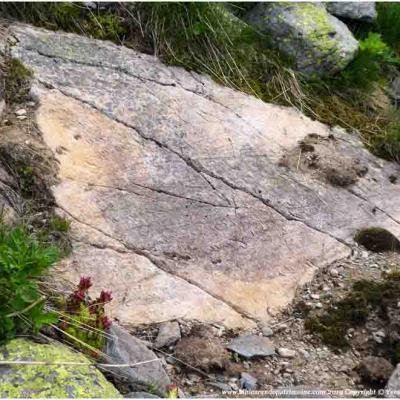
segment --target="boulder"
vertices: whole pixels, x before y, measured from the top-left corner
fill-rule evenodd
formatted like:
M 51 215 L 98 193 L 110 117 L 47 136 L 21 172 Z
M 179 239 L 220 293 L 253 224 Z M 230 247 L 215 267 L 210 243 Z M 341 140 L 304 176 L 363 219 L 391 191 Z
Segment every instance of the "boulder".
M 360 1 L 348 2 L 344 1 L 342 2 L 330 2 L 324 3 L 328 12 L 333 15 L 339 18 L 347 19 L 351 20 L 371 22 L 375 21 L 377 17 L 377 13 L 375 5 L 375 2 L 368 2 Z
M 393 365 L 389 361 L 382 357 L 370 356 L 366 356 L 362 361 L 359 366 L 359 373 L 363 381 L 374 387 L 381 387 L 385 385 L 388 381 L 394 369 Z
M 14 361 L 18 360 L 29 361 L 40 361 L 52 363 L 60 362 L 60 365 L 4 365 L 0 367 L 0 398 L 118 398 L 122 397 L 114 387 L 101 373 L 96 367 L 83 365 L 62 365 L 62 363 L 93 363 L 83 355 L 57 342 L 46 344 L 35 343 L 24 339 L 15 339 L 0 348 L 0 361 Z
M 103 367 L 103 369 L 112 374 L 118 379 L 122 379 L 132 392 L 140 391 L 144 391 L 151 386 L 160 394 L 164 394 L 167 386 L 170 382 L 169 378 L 163 367 L 161 358 L 160 359 L 138 339 L 131 335 L 123 328 L 113 324 L 109 330 L 103 352 L 106 356 L 105 361 L 112 364 L 127 364 L 131 365 L 137 363 L 146 362 L 137 366 L 128 367 L 112 368 Z
M 292 61 L 295 69 L 309 75 L 316 75 L 334 74 L 344 69 L 355 56 L 358 49 L 358 42 L 344 23 L 328 13 L 322 5 L 313 3 L 259 3 L 245 15 L 245 20 L 270 37 L 270 43 L 278 48 L 280 52 Z
M 400 364 L 397 364 L 386 385 L 385 390 L 385 397 L 392 398 L 398 398 L 400 393 Z
M 8 31 L 17 39 L 10 52 L 34 72 L 32 92 L 38 107 L 35 111 L 36 124 L 46 145 L 54 152 L 59 168 L 58 181 L 52 188 L 57 210 L 71 222 L 70 233 L 73 249 L 58 267 L 58 275 L 76 283 L 81 275 L 94 277 L 93 295 L 112 288 L 114 299 L 107 312 L 127 326 L 185 319 L 249 330 L 265 323 L 291 301 L 298 287 L 312 278 L 316 270 L 350 254 L 355 232 L 366 227 L 382 227 L 400 239 L 400 185 L 392 183 L 391 177 L 400 177 L 400 166 L 377 158 L 368 152 L 359 137 L 314 121 L 292 108 L 265 103 L 251 96 L 219 85 L 208 78 L 183 69 L 164 65 L 156 58 L 121 46 L 76 35 L 11 24 Z M 334 185 L 338 176 L 347 174 L 346 185 Z

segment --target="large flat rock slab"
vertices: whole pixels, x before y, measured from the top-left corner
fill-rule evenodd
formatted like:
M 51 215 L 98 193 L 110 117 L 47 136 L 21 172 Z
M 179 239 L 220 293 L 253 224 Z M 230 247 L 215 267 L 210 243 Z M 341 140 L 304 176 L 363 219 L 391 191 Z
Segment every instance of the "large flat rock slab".
M 32 91 L 39 101 L 37 123 L 45 142 L 54 152 L 60 164 L 59 183 L 53 189 L 59 210 L 72 220 L 73 253 L 62 265 L 66 277 L 75 280 L 82 274 L 91 275 L 98 288 L 112 288 L 115 299 L 111 312 L 125 324 L 148 323 L 180 318 L 221 323 L 230 327 L 248 327 L 259 321 L 265 321 L 291 300 L 298 285 L 311 279 L 316 269 L 349 254 L 355 231 L 365 226 L 381 226 L 400 238 L 400 186 L 390 176 L 400 176 L 399 166 L 375 158 L 367 152 L 357 138 L 309 119 L 296 110 L 264 103 L 250 96 L 219 86 L 207 78 L 180 69 L 165 66 L 153 57 L 105 42 L 96 41 L 71 34 L 50 32 L 16 24 L 10 30 L 16 40 L 11 53 L 34 71 L 35 79 Z M 343 186 L 338 186 L 328 173 L 331 169 L 348 171 L 352 178 Z M 311 142 L 318 161 L 316 169 L 310 164 L 303 142 Z M 358 159 L 356 167 L 349 162 Z

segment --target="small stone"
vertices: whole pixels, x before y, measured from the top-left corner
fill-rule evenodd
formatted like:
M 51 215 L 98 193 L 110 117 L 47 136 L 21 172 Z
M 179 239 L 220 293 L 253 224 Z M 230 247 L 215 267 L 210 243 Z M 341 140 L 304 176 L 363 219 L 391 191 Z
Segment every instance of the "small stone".
M 386 335 L 384 331 L 380 330 L 381 331 L 373 332 L 372 334 L 374 341 L 380 344 L 384 342 L 383 341 Z
M 320 298 L 319 294 L 311 294 L 311 296 L 310 297 L 315 300 L 319 300 Z
M 131 392 L 125 395 L 124 394 L 124 398 L 160 398 L 159 396 L 146 392 Z
M 216 388 L 221 390 L 222 391 L 231 391 L 232 389 L 231 385 L 225 383 L 219 382 L 209 382 L 208 385 Z
M 337 269 L 333 268 L 329 270 L 329 272 L 332 277 L 338 277 L 339 275 L 339 271 Z
M 250 374 L 245 372 L 243 372 L 241 373 L 240 384 L 241 388 L 248 390 L 255 390 L 257 387 L 257 379 Z
M 279 348 L 278 347 L 277 352 L 281 357 L 286 358 L 294 358 L 296 354 L 296 351 L 291 349 L 285 348 Z
M 33 107 L 37 104 L 33 101 L 30 101 L 25 104 L 29 107 Z
M 28 118 L 24 115 L 20 116 L 15 117 L 19 120 L 24 120 Z
M 15 113 L 17 116 L 23 116 L 27 114 L 27 111 L 24 109 L 18 109 L 20 110 L 16 110 Z
M 262 331 L 262 335 L 266 337 L 272 336 L 273 335 L 273 331 L 270 326 L 266 325 L 264 327 L 263 325 Z
M 315 304 L 315 307 L 319 309 L 323 308 L 323 304 L 320 302 L 319 302 Z
M 262 336 L 254 335 L 241 335 L 234 339 L 227 345 L 227 349 L 228 349 L 246 358 L 249 358 L 259 356 L 269 356 L 275 354 L 275 348 L 272 342 L 268 339 Z
M 160 324 L 160 325 L 157 337 L 154 344 L 154 347 L 159 348 L 169 346 L 174 344 L 181 339 L 181 333 L 179 323 L 175 321 L 170 321 Z

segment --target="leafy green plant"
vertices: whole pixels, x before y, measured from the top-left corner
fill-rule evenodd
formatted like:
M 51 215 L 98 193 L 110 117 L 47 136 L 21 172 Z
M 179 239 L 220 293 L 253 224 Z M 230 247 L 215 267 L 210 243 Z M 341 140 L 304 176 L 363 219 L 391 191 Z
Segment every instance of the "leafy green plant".
M 96 299 L 92 300 L 89 295 L 89 290 L 92 286 L 92 282 L 90 277 L 81 277 L 76 290 L 65 300 L 61 297 L 59 307 L 64 311 L 62 312 L 63 318 L 60 327 L 63 333 L 64 338 L 77 348 L 95 357 L 98 355 L 97 350 L 102 350 L 105 340 L 104 331 L 108 329 L 111 325 L 111 320 L 107 317 L 104 309 L 104 305 L 112 300 L 111 292 L 102 290 L 100 294 Z
M 44 325 L 57 321 L 55 314 L 46 312 L 43 307 L 45 298 L 40 292 L 38 283 L 40 279 L 47 271 L 59 258 L 59 251 L 54 247 L 44 246 L 22 226 L 11 228 L 2 224 L 0 228 L 0 343 L 20 334 L 35 332 Z

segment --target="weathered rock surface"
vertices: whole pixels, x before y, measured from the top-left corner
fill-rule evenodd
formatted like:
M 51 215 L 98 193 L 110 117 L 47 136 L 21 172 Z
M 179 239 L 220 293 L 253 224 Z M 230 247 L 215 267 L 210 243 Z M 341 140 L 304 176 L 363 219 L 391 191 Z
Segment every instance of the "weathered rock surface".
M 385 397 L 392 398 L 396 398 L 399 396 L 400 388 L 400 364 L 397 364 L 397 365 L 395 369 L 391 375 L 386 385 L 385 390 L 386 390 Z
M 170 382 L 169 378 L 162 365 L 162 361 L 138 339 L 130 335 L 125 329 L 113 324 L 109 330 L 108 335 L 103 353 L 106 355 L 105 362 L 113 364 L 127 364 L 131 365 L 139 363 L 137 366 L 116 368 L 109 368 L 105 367 L 104 369 L 124 380 L 129 387 L 131 391 L 137 391 L 144 390 L 151 386 L 157 390 L 161 394 L 165 393 L 166 387 Z
M 0 398 L 118 398 L 122 397 L 118 392 L 94 366 L 76 365 L 14 365 L 12 366 L 1 366 L 0 371 Z M 75 352 L 60 343 L 40 344 L 23 339 L 15 339 L 0 348 L 0 361 L 14 361 L 18 360 L 31 361 L 42 361 L 52 363 L 92 363 L 80 353 Z
M 372 22 L 377 18 L 377 13 L 375 5 L 375 2 L 344 2 L 329 2 L 325 3 L 328 12 L 340 18 L 363 21 Z
M 307 74 L 333 74 L 343 69 L 354 57 L 358 49 L 358 42 L 344 23 L 328 13 L 322 5 L 313 3 L 288 3 L 280 2 L 266 3 L 260 2 L 246 14 L 246 21 L 271 37 L 271 41 L 281 52 L 292 60 L 296 69 Z
M 349 254 L 354 234 L 361 227 L 380 226 L 400 238 L 400 185 L 391 183 L 389 176 L 400 176 L 399 166 L 375 158 L 364 148 L 356 137 L 313 121 L 293 109 L 267 104 L 250 96 L 219 86 L 205 77 L 176 68 L 164 66 L 154 57 L 137 53 L 129 49 L 71 34 L 52 32 L 15 24 L 9 30 L 18 40 L 12 48 L 12 54 L 30 67 L 35 75 L 33 91 L 40 105 L 37 112 L 37 123 L 44 140 L 55 153 L 60 165 L 60 182 L 53 190 L 59 210 L 72 220 L 71 233 L 74 243 L 73 253 L 63 264 L 65 277 L 75 281 L 83 274 L 93 276 L 95 284 L 93 290 L 112 289 L 114 298 L 109 312 L 126 324 L 134 324 L 186 319 L 220 323 L 230 327 L 252 327 L 255 320 L 265 322 L 291 299 L 297 287 L 311 278 L 316 269 Z M 329 166 L 353 170 L 349 157 L 369 166 L 367 171 L 353 174 L 347 186 L 336 186 L 325 176 Z M 316 168 L 310 168 L 305 160 L 311 152 L 303 152 L 299 143 L 312 135 L 314 153 L 327 158 Z M 285 157 L 290 161 L 296 155 L 298 162 L 282 163 Z

